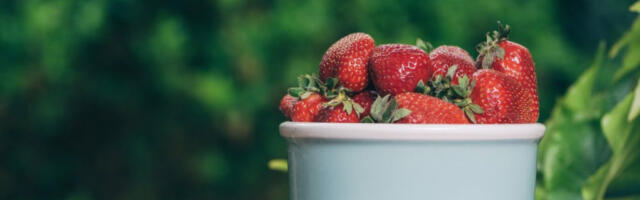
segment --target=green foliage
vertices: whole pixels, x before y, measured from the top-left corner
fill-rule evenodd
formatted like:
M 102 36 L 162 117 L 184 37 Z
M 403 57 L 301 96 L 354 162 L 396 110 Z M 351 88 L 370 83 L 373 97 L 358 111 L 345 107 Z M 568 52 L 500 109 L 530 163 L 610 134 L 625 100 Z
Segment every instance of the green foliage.
M 615 57 L 621 49 L 626 46 L 628 51 L 623 59 L 622 67 L 617 70 L 614 76 L 614 80 L 618 80 L 633 71 L 640 66 L 640 56 L 636 56 L 640 54 L 640 37 L 636 37 L 640 34 L 640 20 L 636 20 L 629 31 L 613 46 L 610 52 L 610 57 Z M 639 4 L 634 7 L 640 7 Z M 639 13 L 640 11 L 635 11 Z
M 600 128 L 597 124 L 600 115 L 596 107 L 603 104 L 596 99 L 591 98 L 598 74 L 600 74 L 604 51 L 604 45 L 600 46 L 593 65 L 581 76 L 575 84 L 570 87 L 565 97 L 558 101 L 547 124 L 546 134 L 540 144 L 538 164 L 543 176 L 538 188 L 547 194 L 543 197 L 538 196 L 539 199 L 580 199 L 580 191 L 588 177 L 596 171 L 609 155 L 606 143 L 600 133 Z
M 633 45 L 635 41 L 640 41 L 640 34 L 635 33 L 640 21 L 640 16 L 633 25 L 632 30 L 623 36 L 611 49 L 610 54 L 613 58 L 620 52 L 622 48 L 626 48 L 623 57 L 622 65 L 612 77 L 607 73 L 602 73 L 602 66 L 616 61 L 604 60 L 604 49 L 602 45 L 592 66 L 569 89 L 565 97 L 558 102 L 550 118 L 547 122 L 547 134 L 540 145 L 539 156 L 539 166 L 540 174 L 543 180 L 537 186 L 536 199 L 580 199 L 591 200 L 614 199 L 640 199 L 640 121 L 638 117 L 640 99 L 640 83 L 638 79 L 640 73 L 634 70 L 640 63 L 636 63 L 640 50 L 640 46 Z M 638 82 L 634 92 L 620 85 L 631 81 Z M 601 112 L 609 108 L 608 102 L 617 102 L 615 106 L 605 114 Z M 629 93 L 623 98 L 618 98 L 616 93 Z M 617 82 L 602 81 L 612 79 Z M 599 85 L 603 87 L 594 87 Z
M 602 118 L 602 128 L 605 136 L 609 144 L 613 151 L 613 154 L 609 161 L 599 169 L 597 173 L 590 177 L 588 181 L 583 188 L 582 192 L 584 199 L 603 199 L 610 183 L 617 177 L 621 176 L 630 166 L 639 165 L 640 161 L 640 135 L 640 120 L 635 120 L 629 121 L 627 118 L 634 97 L 633 92 L 624 99 L 612 110 Z M 631 191 L 634 192 L 640 192 L 640 191 Z

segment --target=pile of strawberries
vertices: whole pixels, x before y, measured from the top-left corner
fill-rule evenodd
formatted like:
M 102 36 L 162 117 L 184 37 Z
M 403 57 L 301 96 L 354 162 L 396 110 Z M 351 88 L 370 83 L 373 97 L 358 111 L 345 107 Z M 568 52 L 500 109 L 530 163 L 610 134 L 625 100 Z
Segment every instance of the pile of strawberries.
M 304 75 L 299 77 L 298 87 L 290 88 L 280 103 L 280 110 L 294 122 L 383 123 L 456 124 L 534 123 L 538 120 L 539 106 L 534 62 L 528 49 L 521 45 L 508 40 L 509 26 L 504 26 L 499 22 L 499 30 L 487 34 L 487 40 L 478 45 L 479 56 L 475 60 L 461 47 L 443 45 L 434 49 L 428 44 L 419 39 L 416 45 L 398 44 L 385 44 L 376 46 L 373 38 L 365 33 L 352 33 L 335 42 L 325 53 L 319 65 L 319 75 Z

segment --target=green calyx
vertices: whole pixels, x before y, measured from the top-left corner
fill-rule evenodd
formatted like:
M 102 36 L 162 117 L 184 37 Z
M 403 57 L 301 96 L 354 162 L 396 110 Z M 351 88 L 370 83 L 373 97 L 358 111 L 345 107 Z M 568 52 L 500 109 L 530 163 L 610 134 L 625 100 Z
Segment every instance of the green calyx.
M 288 89 L 288 94 L 299 99 L 305 99 L 314 93 L 320 93 L 322 88 L 325 87 L 323 82 L 319 80 L 319 78 L 314 74 L 308 75 L 310 74 L 306 74 L 298 77 L 298 87 L 293 87 Z
M 298 77 L 298 87 L 288 88 L 288 94 L 299 99 L 305 99 L 313 93 L 318 93 L 327 98 L 328 99 L 332 99 L 337 97 L 340 92 L 348 93 L 351 92 L 349 89 L 345 88 L 338 84 L 338 79 L 330 77 L 324 82 L 318 78 L 315 74 L 306 74 Z
M 361 120 L 361 122 L 366 123 L 392 123 L 401 119 L 409 115 L 411 111 L 405 108 L 398 108 L 398 104 L 395 98 L 391 97 L 391 95 L 387 95 L 385 96 L 376 98 L 371 107 L 370 115 Z
M 475 84 L 475 80 L 471 80 L 465 75 L 459 78 L 457 84 L 452 83 L 455 76 L 455 72 L 458 66 L 453 64 L 448 70 L 445 76 L 438 75 L 432 80 L 425 84 L 421 81 L 416 86 L 415 92 L 421 93 L 436 97 L 443 100 L 451 103 L 461 108 L 472 123 L 476 123 L 475 114 L 481 114 L 485 112 L 481 107 L 473 103 L 470 97 L 472 91 Z
M 362 106 L 357 103 L 346 94 L 346 91 L 342 90 L 340 90 L 336 96 L 329 101 L 323 104 L 325 105 L 322 106 L 329 107 L 334 107 L 339 105 L 343 105 L 343 110 L 349 114 L 350 114 L 355 111 L 357 116 L 360 117 L 360 114 L 364 112 L 365 110 Z
M 431 43 L 423 41 L 421 38 L 417 38 L 416 42 L 416 46 L 422 49 L 426 52 L 428 53 L 434 49 L 433 45 Z
M 343 105 L 343 109 L 350 115 L 354 110 L 358 116 L 364 112 L 364 108 L 360 105 L 354 102 L 349 96 L 350 90 L 340 85 L 338 78 L 330 77 L 324 82 L 318 78 L 314 73 L 310 75 L 306 74 L 298 77 L 298 87 L 288 88 L 288 94 L 299 99 L 305 99 L 314 93 L 318 93 L 327 99 L 331 99 L 322 105 L 326 107 L 329 106 L 334 107 L 341 104 Z
M 480 68 L 487 69 L 491 68 L 491 66 L 496 57 L 503 59 L 505 55 L 505 52 L 503 48 L 499 46 L 499 42 L 504 41 L 502 40 L 507 40 L 510 32 L 510 25 L 503 25 L 501 21 L 498 21 L 498 29 L 486 34 L 486 40 L 483 42 L 477 45 L 476 49 L 482 57 L 481 66 L 477 66 Z

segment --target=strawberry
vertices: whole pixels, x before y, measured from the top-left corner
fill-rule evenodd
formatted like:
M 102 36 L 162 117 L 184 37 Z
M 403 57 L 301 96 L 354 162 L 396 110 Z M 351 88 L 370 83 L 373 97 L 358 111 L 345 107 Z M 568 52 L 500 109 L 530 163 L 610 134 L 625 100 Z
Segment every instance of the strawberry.
M 537 90 L 537 85 L 535 67 L 531 54 L 527 48 L 517 43 L 508 40 L 508 36 L 510 29 L 508 25 L 504 26 L 499 21 L 499 31 L 493 31 L 493 35 L 491 37 L 487 32 L 487 40 L 479 45 L 478 46 L 478 50 L 479 54 L 476 65 L 485 69 L 493 69 L 499 72 L 501 72 L 513 78 L 519 83 L 520 83 L 529 97 L 532 101 L 528 110 L 531 116 L 525 123 L 533 123 L 537 121 L 539 114 L 539 102 Z
M 287 118 L 291 117 L 291 113 L 294 106 L 298 101 L 298 98 L 294 97 L 289 94 L 287 94 L 281 99 L 279 108 L 280 110 Z
M 291 120 L 295 122 L 312 122 L 317 115 L 319 111 L 323 106 L 326 101 L 320 94 L 316 93 L 311 93 L 305 98 L 301 98 L 293 107 L 291 114 Z
M 399 94 L 395 97 L 399 108 L 404 108 L 411 111 L 411 113 L 405 117 L 397 121 L 397 123 L 431 124 L 467 124 L 469 123 L 463 111 L 455 105 L 437 98 L 422 94 L 410 92 Z
M 346 94 L 345 90 L 339 90 L 337 95 L 327 102 L 323 104 L 323 108 L 313 121 L 320 122 L 330 122 L 347 123 L 351 122 L 356 123 L 359 121 L 361 115 L 364 111 L 364 109 L 361 105 L 357 103 Z
M 398 94 L 413 91 L 419 81 L 426 82 L 432 73 L 428 68 L 429 58 L 428 54 L 421 49 L 415 46 L 403 44 L 388 44 L 382 45 L 375 48 L 369 62 L 371 77 L 373 83 L 378 91 L 383 95 L 390 94 Z
M 364 110 L 360 115 L 361 119 L 369 115 L 370 113 L 371 106 L 376 98 L 377 98 L 378 94 L 374 91 L 365 90 L 357 94 L 352 98 L 354 102 L 360 105 Z
M 490 69 L 481 69 L 474 73 L 473 77 L 476 83 L 470 95 L 473 102 L 483 108 L 484 113 L 476 114 L 475 117 L 478 123 L 483 124 L 508 123 L 531 123 L 537 115 L 533 115 L 530 111 L 532 100 L 526 91 L 517 80 L 503 73 Z
M 368 85 L 367 63 L 372 52 L 375 47 L 375 43 L 372 37 L 365 33 L 352 33 L 340 39 L 330 46 L 323 56 L 319 66 L 319 73 L 321 81 L 325 81 L 330 77 L 336 77 L 344 87 L 354 92 L 362 91 Z
M 397 94 L 394 98 L 389 95 L 376 99 L 373 104 L 371 110 L 371 115 L 362 120 L 363 122 L 394 123 L 433 124 L 467 124 L 469 123 L 462 110 L 455 105 L 434 97 L 432 97 L 424 94 L 409 92 Z
M 436 79 L 429 81 L 426 86 L 423 82 L 419 82 L 415 90 L 415 92 L 432 96 L 447 102 L 452 103 L 460 108 L 472 123 L 477 123 L 473 114 L 481 114 L 484 112 L 482 108 L 473 102 L 470 96 L 475 85 L 475 80 L 470 80 L 467 75 L 460 76 L 457 84 L 451 83 L 455 76 L 457 69 L 457 65 L 452 65 L 448 70 L 444 77 L 439 75 L 434 78 Z
M 343 105 L 338 105 L 334 107 L 332 106 L 328 106 L 321 109 L 318 114 L 313 121 L 318 122 L 322 122 L 343 123 L 357 123 L 359 122 L 359 118 L 357 113 L 355 112 L 350 112 L 350 113 L 345 110 Z
M 433 74 L 430 80 L 436 79 L 436 76 L 442 76 L 444 77 L 447 73 L 450 67 L 457 66 L 457 70 L 455 71 L 455 75 L 452 80 L 452 84 L 458 84 L 458 79 L 464 76 L 471 77 L 475 70 L 476 69 L 472 58 L 467 51 L 461 48 L 456 46 L 451 46 L 443 45 L 436 48 L 429 53 L 430 63 L 429 61 L 429 66 Z
M 319 111 L 323 106 L 323 103 L 327 102 L 327 96 L 331 96 L 330 98 L 334 97 L 336 80 L 331 78 L 329 82 L 329 86 L 318 79 L 318 77 L 314 75 L 302 75 L 298 77 L 298 87 L 293 87 L 288 89 L 288 93 L 281 101 L 280 108 L 286 116 L 290 117 L 292 121 L 299 122 L 311 122 L 316 116 Z M 294 106 L 291 106 L 292 102 Z

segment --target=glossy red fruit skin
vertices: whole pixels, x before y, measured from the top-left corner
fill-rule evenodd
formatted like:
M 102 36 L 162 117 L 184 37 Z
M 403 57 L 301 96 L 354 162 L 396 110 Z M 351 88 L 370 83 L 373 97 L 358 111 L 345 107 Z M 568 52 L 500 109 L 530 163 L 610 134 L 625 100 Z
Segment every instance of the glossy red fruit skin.
M 298 101 L 294 106 L 292 110 L 291 116 L 291 120 L 295 122 L 312 122 L 317 115 L 320 109 L 322 108 L 322 104 L 327 101 L 320 94 L 314 93 L 308 97 L 304 99 Z
M 476 84 L 470 96 L 472 102 L 483 108 L 484 114 L 475 114 L 476 121 L 480 124 L 531 123 L 534 116 L 530 111 L 532 100 L 518 81 L 510 76 L 492 69 L 482 69 L 473 74 Z
M 331 107 L 325 107 L 320 110 L 318 114 L 313 121 L 317 122 L 340 123 L 357 123 L 360 121 L 359 120 L 358 116 L 354 110 L 352 110 L 351 114 L 349 114 L 345 111 L 344 110 L 342 105 L 337 105 L 339 106 Z
M 432 74 L 428 67 L 429 59 L 428 54 L 421 49 L 412 45 L 400 44 L 388 44 L 382 45 L 375 48 L 369 62 L 370 73 L 372 81 L 377 90 L 381 95 L 392 94 L 394 95 L 406 92 L 410 92 L 414 90 L 418 82 L 422 80 L 425 83 Z
M 354 102 L 359 104 L 360 106 L 364 108 L 364 112 L 360 114 L 360 119 L 364 118 L 370 114 L 371 106 L 377 97 L 377 93 L 373 91 L 366 90 L 357 94 L 352 98 Z
M 281 99 L 279 107 L 280 111 L 288 118 L 292 116 L 291 115 L 294 105 L 298 102 L 298 99 L 288 94 Z
M 319 66 L 319 74 L 322 81 L 326 81 L 330 77 L 334 77 L 338 79 L 340 84 L 349 89 L 355 92 L 363 90 L 367 85 L 369 81 L 367 70 L 367 64 L 372 52 L 375 47 L 375 42 L 371 36 L 365 33 L 352 33 L 340 39 L 330 46 L 323 56 Z
M 422 94 L 410 92 L 399 94 L 395 97 L 398 104 L 398 108 L 405 108 L 411 111 L 409 115 L 396 122 L 397 123 L 426 124 L 468 124 L 470 123 L 461 109 L 450 103 L 434 97 Z
M 456 46 L 451 46 L 443 45 L 436 48 L 429 53 L 430 62 L 429 63 L 429 67 L 433 74 L 431 80 L 435 78 L 438 75 L 445 77 L 448 70 L 451 66 L 456 65 L 458 66 L 452 82 L 457 85 L 458 79 L 465 75 L 470 79 L 476 70 L 475 64 L 473 59 L 468 52 L 461 48 Z
M 532 100 L 532 103 L 528 111 L 532 114 L 531 120 L 527 123 L 535 123 L 539 116 L 539 99 L 537 89 L 537 82 L 534 62 L 528 49 L 520 44 L 507 40 L 502 40 L 497 44 L 504 49 L 505 53 L 504 58 L 494 57 L 491 68 L 514 78 L 518 82 L 519 82 L 526 91 Z M 483 55 L 479 55 L 478 60 L 476 64 L 480 67 L 482 63 Z

